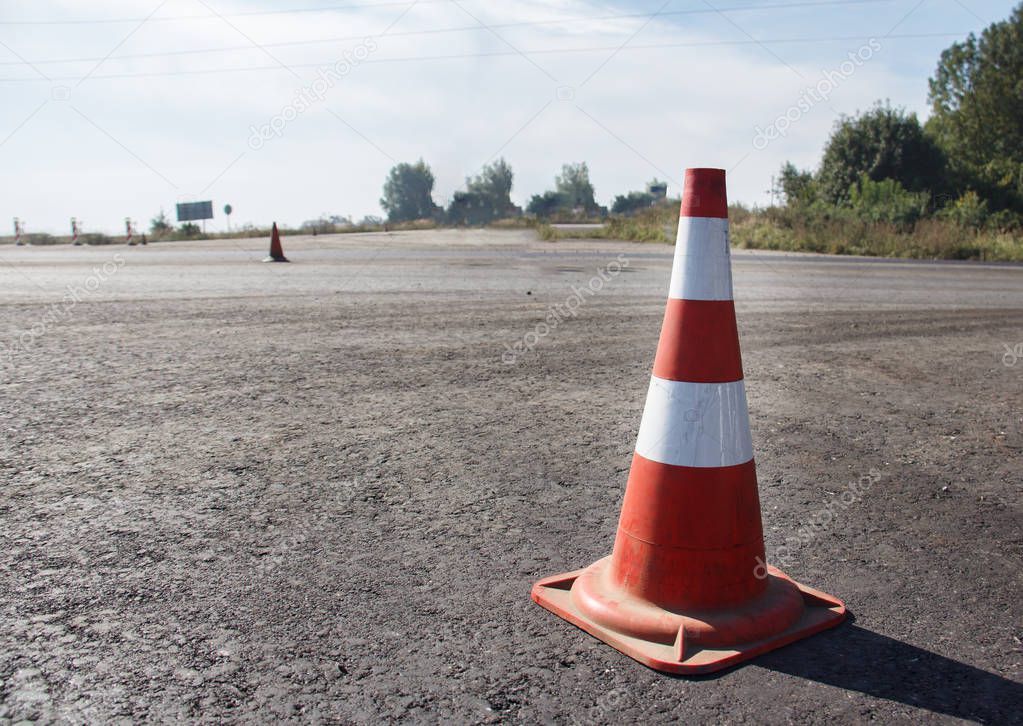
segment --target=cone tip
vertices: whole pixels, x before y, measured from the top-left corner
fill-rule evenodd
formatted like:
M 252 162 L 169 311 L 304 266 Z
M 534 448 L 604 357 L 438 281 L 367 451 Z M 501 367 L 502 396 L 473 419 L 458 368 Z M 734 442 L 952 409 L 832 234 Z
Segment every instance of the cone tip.
M 683 192 L 680 216 L 695 217 L 706 217 L 727 218 L 726 173 L 724 169 L 710 168 L 686 168 L 684 176 Z

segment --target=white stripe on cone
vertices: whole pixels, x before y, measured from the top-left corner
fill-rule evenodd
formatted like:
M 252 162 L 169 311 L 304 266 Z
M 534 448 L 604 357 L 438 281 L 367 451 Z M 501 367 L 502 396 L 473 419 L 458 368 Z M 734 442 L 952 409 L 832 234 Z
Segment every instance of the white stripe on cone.
M 665 380 L 654 376 L 651 381 L 639 430 L 636 452 L 646 459 L 670 465 L 697 467 L 722 467 L 745 463 L 754 458 L 744 384 L 743 380 L 723 383 L 696 383 Z
M 729 247 L 728 220 L 723 218 L 691 217 L 682 216 L 679 223 L 669 294 L 669 298 L 695 300 L 729 300 L 733 299 Z

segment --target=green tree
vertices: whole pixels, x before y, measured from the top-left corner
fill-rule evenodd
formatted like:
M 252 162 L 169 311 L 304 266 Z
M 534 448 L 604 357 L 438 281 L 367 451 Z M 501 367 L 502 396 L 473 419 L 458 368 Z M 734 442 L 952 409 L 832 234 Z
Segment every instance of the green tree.
M 512 216 L 521 211 L 512 202 L 510 197 L 513 181 L 513 171 L 502 157 L 496 162 L 486 165 L 477 176 L 466 178 L 466 192 L 456 192 L 453 196 L 446 213 L 447 222 L 454 224 L 473 225 L 485 224 L 496 219 Z
M 559 193 L 555 191 L 548 191 L 540 195 L 533 195 L 526 207 L 527 212 L 540 218 L 549 218 L 566 207 L 565 201 Z
M 647 183 L 645 191 L 631 191 L 624 195 L 616 195 L 612 203 L 611 210 L 612 214 L 619 214 L 628 215 L 664 202 L 666 201 L 667 195 L 668 183 L 655 178 Z
M 981 199 L 975 191 L 968 191 L 961 197 L 941 210 L 939 214 L 942 218 L 949 219 L 963 227 L 978 229 L 982 228 L 989 218 L 988 202 Z
M 812 203 L 816 195 L 816 187 L 812 172 L 799 170 L 791 162 L 787 162 L 782 166 L 775 188 L 775 192 L 780 194 L 787 206 Z
M 494 220 L 497 216 L 489 198 L 481 193 L 472 191 L 466 192 L 454 192 L 446 214 L 447 223 L 458 225 L 483 225 Z
M 506 217 L 514 213 L 516 209 L 510 198 L 514 176 L 511 167 L 503 157 L 483 168 L 478 176 L 466 179 L 467 192 L 478 195 L 490 206 L 494 218 Z
M 929 195 L 923 192 L 909 192 L 897 180 L 889 179 L 874 182 L 865 175 L 850 190 L 850 205 L 858 217 L 864 221 L 874 223 L 883 222 L 893 224 L 908 229 L 927 212 Z
M 843 117 L 837 122 L 825 148 L 820 168 L 816 176 L 817 187 L 823 200 L 836 204 L 848 204 L 851 197 L 851 189 L 865 174 L 872 182 L 892 178 L 908 191 L 935 191 L 943 188 L 944 156 L 934 141 L 925 134 L 915 115 L 880 103 L 872 109 L 856 117 Z
M 161 235 L 171 231 L 172 227 L 167 218 L 163 209 L 161 208 L 157 216 L 151 219 L 150 224 L 150 232 L 155 235 Z
M 631 214 L 642 209 L 651 207 L 656 202 L 655 197 L 646 192 L 633 191 L 625 195 L 617 195 L 614 199 L 611 208 L 611 212 L 615 214 Z
M 596 203 L 594 196 L 594 189 L 590 181 L 588 166 L 585 162 L 574 164 L 567 164 L 563 165 L 561 174 L 556 177 L 555 185 L 557 193 L 561 196 L 564 206 L 572 210 L 580 210 L 585 214 L 591 214 L 599 211 L 599 207 Z
M 199 225 L 192 222 L 184 222 L 179 227 L 179 232 L 184 236 L 188 238 L 193 238 L 201 236 L 201 229 Z
M 936 139 L 949 158 L 953 187 L 958 193 L 974 186 L 998 208 L 1010 208 L 1023 213 L 1023 66 L 1023 4 L 1019 4 L 1006 20 L 992 24 L 983 31 L 979 39 L 972 34 L 963 42 L 954 44 L 942 52 L 935 74 L 929 81 L 929 95 L 933 111 L 926 128 Z
M 606 214 L 607 210 L 596 203 L 594 196 L 594 189 L 589 178 L 588 164 L 584 163 L 564 164 L 561 173 L 555 179 L 555 190 L 532 196 L 525 211 L 541 218 L 549 218 L 556 215 L 577 217 L 598 214 Z
M 433 218 L 439 209 L 432 200 L 432 192 L 434 184 L 434 177 L 428 165 L 421 159 L 414 164 L 400 163 L 391 169 L 383 189 L 383 197 L 380 201 L 381 207 L 388 213 L 388 221 L 393 222 L 411 221 L 420 219 Z

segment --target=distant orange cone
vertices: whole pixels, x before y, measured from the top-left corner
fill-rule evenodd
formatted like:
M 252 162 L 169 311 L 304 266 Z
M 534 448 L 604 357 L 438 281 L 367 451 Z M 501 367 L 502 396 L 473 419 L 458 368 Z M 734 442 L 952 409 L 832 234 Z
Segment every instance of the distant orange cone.
M 290 262 L 284 255 L 276 222 L 273 223 L 270 251 L 269 256 L 262 261 L 266 262 Z
M 760 506 L 733 301 L 724 171 L 719 169 L 687 169 L 669 296 L 612 555 L 585 569 L 545 578 L 534 585 L 531 596 L 537 603 L 649 667 L 674 673 L 695 674 L 718 670 L 841 623 L 846 611 L 841 600 L 798 583 L 765 562 Z

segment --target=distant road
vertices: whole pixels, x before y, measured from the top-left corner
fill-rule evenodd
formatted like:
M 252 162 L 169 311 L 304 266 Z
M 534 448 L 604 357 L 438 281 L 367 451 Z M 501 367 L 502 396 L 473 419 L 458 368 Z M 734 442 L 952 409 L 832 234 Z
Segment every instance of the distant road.
M 538 241 L 531 230 L 432 230 L 426 231 L 284 237 L 284 246 L 292 265 L 265 266 L 259 262 L 267 252 L 268 240 L 250 239 L 163 243 L 131 248 L 121 245 L 89 247 L 7 247 L 0 250 L 0 302 L 59 299 L 70 285 L 81 284 L 95 266 L 118 255 L 125 265 L 88 296 L 90 300 L 325 294 L 344 292 L 514 292 L 558 295 L 587 280 L 620 254 L 629 261 L 628 270 L 604 290 L 608 294 L 663 296 L 670 273 L 673 248 L 666 244 L 595 240 Z M 1023 306 L 1023 266 L 1016 264 L 904 260 L 738 250 L 732 251 L 737 305 L 802 305 L 883 308 L 904 306 L 941 308 Z

